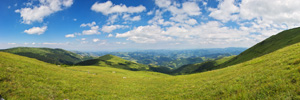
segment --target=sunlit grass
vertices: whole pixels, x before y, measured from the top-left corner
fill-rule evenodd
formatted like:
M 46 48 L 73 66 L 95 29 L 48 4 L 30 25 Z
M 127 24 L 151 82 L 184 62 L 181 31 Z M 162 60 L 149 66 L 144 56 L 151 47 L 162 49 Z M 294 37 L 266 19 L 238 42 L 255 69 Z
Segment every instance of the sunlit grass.
M 300 57 L 300 44 L 296 44 L 285 48 L 247 62 L 225 68 L 196 74 L 173 76 L 154 72 L 144 71 L 132 71 L 107 67 L 87 66 L 60 67 L 55 65 L 49 64 L 33 59 L 10 54 L 6 53 L 0 52 L 0 95 L 9 100 L 14 99 L 22 100 L 33 99 L 56 99 L 60 100 L 65 99 L 123 99 L 136 99 L 140 100 L 147 99 L 196 99 L 194 100 L 213 99 L 271 99 L 300 99 L 300 64 L 297 62 Z

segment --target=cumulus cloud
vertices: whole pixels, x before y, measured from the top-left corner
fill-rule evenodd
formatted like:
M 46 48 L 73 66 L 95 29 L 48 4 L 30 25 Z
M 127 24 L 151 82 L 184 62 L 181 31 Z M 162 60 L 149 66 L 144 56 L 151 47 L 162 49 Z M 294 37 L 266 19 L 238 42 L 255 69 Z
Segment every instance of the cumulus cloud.
M 125 14 L 124 14 L 122 18 L 125 20 L 136 21 L 137 21 L 141 20 L 141 16 L 140 15 L 132 17 L 129 16 L 131 15 Z
M 169 7 L 171 4 L 171 0 L 155 0 L 155 4 L 159 7 L 164 8 Z
M 93 23 L 85 23 L 80 25 L 80 27 L 87 27 L 87 26 L 91 28 L 90 30 L 84 30 L 82 31 L 82 35 L 88 35 L 101 34 L 99 31 L 100 30 L 98 25 L 96 25 L 96 22 L 91 22 Z
M 278 0 L 272 0 L 274 1 L 270 2 L 267 0 L 243 0 L 239 3 L 238 3 L 234 0 L 225 0 L 219 4 L 217 8 L 211 8 L 210 11 L 211 11 L 210 16 L 221 21 L 226 22 L 230 20 L 251 21 L 257 24 L 260 24 L 263 28 L 266 27 L 271 27 L 284 29 L 285 28 L 291 28 L 297 26 L 299 26 L 300 18 L 299 20 L 300 14 L 300 10 L 299 12 L 300 6 L 300 1 L 296 0 L 284 0 L 286 1 Z M 282 26 L 283 24 L 287 26 Z
M 110 34 L 106 37 L 113 37 L 113 34 Z
M 209 15 L 209 16 L 222 21 L 225 22 L 229 21 L 230 20 L 235 20 L 239 17 L 235 14 L 233 14 L 239 12 L 239 8 L 238 8 L 236 4 L 235 6 L 235 0 L 224 0 L 223 2 L 222 0 L 218 6 L 218 8 L 209 8 L 209 12 L 210 10 L 211 12 Z
M 127 37 L 127 40 L 131 40 L 137 43 L 155 43 L 159 41 L 165 41 L 172 40 L 172 37 L 170 37 L 162 35 L 163 31 L 159 26 L 153 25 L 151 25 L 146 26 L 140 26 L 132 30 L 125 33 L 117 33 L 116 37 L 119 38 L 123 37 Z
M 92 42 L 97 42 L 101 40 L 96 38 L 92 40 L 94 41 Z
M 101 30 L 104 32 L 109 33 L 113 31 L 114 30 L 122 28 L 127 28 L 130 26 L 122 25 L 114 25 L 106 26 L 107 25 L 103 26 Z
M 75 36 L 75 34 L 68 34 L 64 36 L 67 38 L 74 38 Z
M 92 23 L 84 23 L 79 26 L 82 27 L 88 27 L 86 26 L 92 27 L 96 25 L 96 22 L 93 21 Z
M 244 31 L 250 33 L 256 33 L 254 34 L 249 35 L 250 38 L 256 41 L 260 41 L 283 30 L 300 26 L 300 21 L 299 16 L 300 18 L 300 11 L 297 9 L 300 9 L 300 1 L 296 0 L 284 0 L 286 1 L 278 0 L 274 0 L 270 3 L 269 0 L 242 0 L 239 2 L 235 0 L 222 0 L 219 4 L 217 8 L 209 8 L 210 13 L 209 16 L 218 20 L 222 21 L 223 23 L 227 23 L 228 21 L 232 21 L 238 24 L 241 31 Z
M 91 10 L 95 11 L 96 12 L 100 12 L 105 15 L 107 15 L 115 13 L 139 13 L 144 11 L 147 9 L 144 6 L 140 5 L 135 7 L 131 6 L 127 7 L 127 6 L 122 4 L 120 5 L 112 5 L 114 4 L 110 1 L 106 1 L 108 2 L 101 3 L 97 2 L 92 5 Z
M 23 20 L 22 23 L 29 24 L 33 23 L 31 22 L 37 22 L 35 21 L 42 22 L 44 18 L 54 13 L 62 10 L 69 7 L 73 4 L 73 0 L 39 0 L 39 4 L 35 6 L 31 7 L 27 7 L 15 10 L 16 13 L 20 13 L 20 17 L 21 16 Z
M 44 33 L 47 29 L 47 26 L 42 26 L 44 27 L 33 27 L 29 29 L 24 31 L 25 33 L 30 34 L 35 34 L 40 35 Z
M 177 1 L 167 0 L 155 0 L 155 4 L 161 9 L 159 9 L 155 11 L 155 17 L 148 22 L 148 23 L 164 25 L 165 26 L 169 25 L 173 25 L 176 23 L 181 23 L 176 25 L 179 25 L 189 24 L 192 25 L 197 24 L 197 21 L 192 18 L 193 17 L 201 15 L 201 10 L 196 1 L 188 1 L 181 3 L 175 2 Z M 162 16 L 162 15 L 167 12 L 169 12 L 171 13 L 171 17 L 169 18 L 168 19 Z

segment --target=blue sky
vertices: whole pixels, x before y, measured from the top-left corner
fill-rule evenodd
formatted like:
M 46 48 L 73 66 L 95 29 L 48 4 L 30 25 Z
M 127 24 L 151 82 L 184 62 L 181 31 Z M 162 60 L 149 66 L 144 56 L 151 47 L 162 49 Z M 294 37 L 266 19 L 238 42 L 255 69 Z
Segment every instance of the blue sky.
M 112 51 L 151 49 L 185 49 L 208 48 L 241 47 L 249 47 L 283 30 L 291 28 L 298 27 L 300 22 L 300 1 L 296 0 L 273 0 L 273 3 L 268 0 L 109 0 L 111 1 L 103 0 L 0 0 L 0 49 L 22 46 L 31 47 L 40 47 L 61 48 L 69 50 L 90 51 Z

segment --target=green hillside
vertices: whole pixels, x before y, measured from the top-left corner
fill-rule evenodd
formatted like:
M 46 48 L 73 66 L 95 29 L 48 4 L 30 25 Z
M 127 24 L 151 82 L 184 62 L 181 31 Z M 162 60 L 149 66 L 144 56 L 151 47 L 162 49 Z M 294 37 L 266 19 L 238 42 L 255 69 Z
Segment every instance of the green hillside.
M 174 70 L 173 72 L 172 70 L 172 74 L 179 75 L 185 74 L 189 74 L 199 72 L 209 71 L 211 70 L 218 69 L 219 65 L 222 64 L 227 61 L 235 57 L 236 56 L 229 56 L 227 57 L 223 57 L 218 59 L 207 61 L 206 61 L 202 63 L 193 64 L 185 65 L 179 68 Z
M 84 60 L 91 59 L 91 57 L 89 57 L 81 56 L 72 52 L 61 49 L 57 49 L 43 48 L 23 47 L 16 47 L 18 48 L 14 48 L 2 50 L 1 51 L 15 54 L 32 58 L 35 58 L 42 61 L 54 64 L 74 64 Z
M 298 43 L 246 62 L 241 63 L 237 65 L 231 66 L 221 69 L 188 75 L 172 76 L 155 72 L 143 71 L 132 71 L 108 67 L 86 66 L 62 67 L 46 63 L 33 59 L 2 52 L 0 52 L 0 95 L 7 100 L 19 100 L 38 99 L 42 100 L 47 99 L 55 99 L 59 100 L 68 99 L 72 100 L 75 99 L 103 99 L 107 100 L 116 99 L 136 99 L 140 100 L 147 99 L 153 100 L 162 99 L 182 99 L 213 100 L 213 99 L 244 100 L 264 99 L 271 100 L 276 99 L 280 100 L 284 99 L 291 100 L 296 100 L 300 99 L 300 47 L 300 43 Z
M 300 42 L 300 28 L 293 28 L 295 29 L 286 30 L 270 37 L 267 39 L 261 42 L 246 50 L 237 56 L 229 59 L 223 59 L 227 62 L 224 62 L 216 63 L 216 61 L 207 61 L 202 63 L 187 65 L 181 67 L 183 68 L 179 68 L 173 71 L 173 74 L 185 74 L 199 72 L 207 71 L 216 69 L 223 68 L 229 66 L 234 65 L 245 62 L 258 57 L 268 54 L 277 50 L 296 43 Z
M 251 59 L 259 57 L 264 55 L 270 53 L 287 46 L 300 42 L 300 26 L 299 28 L 289 29 L 291 30 L 286 30 L 277 34 L 278 35 L 274 35 L 263 41 L 250 48 L 243 52 L 239 55 L 234 58 L 223 64 L 221 65 L 224 67 L 241 63 L 247 61 L 251 60 Z
M 119 57 L 108 54 L 109 55 L 105 55 L 100 57 L 96 59 L 89 60 L 77 63 L 76 65 L 85 65 L 83 66 L 91 65 L 105 67 L 111 67 L 124 69 L 136 71 L 145 70 L 149 70 L 149 66 L 133 62 L 125 60 Z

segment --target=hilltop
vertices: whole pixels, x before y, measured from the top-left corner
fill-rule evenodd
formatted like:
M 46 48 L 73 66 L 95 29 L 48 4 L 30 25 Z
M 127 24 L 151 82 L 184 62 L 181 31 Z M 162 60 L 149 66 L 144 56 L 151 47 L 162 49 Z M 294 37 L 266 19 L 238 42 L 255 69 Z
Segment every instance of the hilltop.
M 124 69 L 136 71 L 145 70 L 149 70 L 149 66 L 137 63 L 131 61 L 125 60 L 119 57 L 113 55 L 107 54 L 109 55 L 105 55 L 100 57 L 96 59 L 87 60 L 82 62 L 77 63 L 76 65 L 81 65 L 88 66 L 86 65 L 92 66 L 90 65 L 105 67 L 111 67 Z
M 81 56 L 75 53 L 61 49 L 42 48 L 24 47 L 16 47 L 18 48 L 13 48 L 2 50 L 0 50 L 1 51 L 15 54 L 32 58 L 35 58 L 42 61 L 54 64 L 66 64 L 71 65 L 79 62 L 82 61 L 89 59 L 90 59 L 93 57 Z

